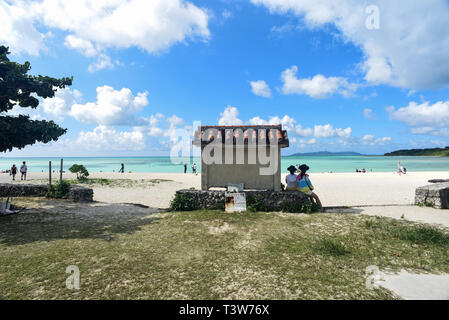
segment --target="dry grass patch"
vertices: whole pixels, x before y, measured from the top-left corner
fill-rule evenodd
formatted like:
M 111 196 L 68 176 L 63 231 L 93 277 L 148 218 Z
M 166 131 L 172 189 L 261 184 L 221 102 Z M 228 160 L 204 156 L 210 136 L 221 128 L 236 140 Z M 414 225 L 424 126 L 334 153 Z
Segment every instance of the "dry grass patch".
M 177 213 L 157 213 L 153 210 L 134 206 L 97 204 L 77 205 L 65 201 L 28 200 L 36 206 L 27 212 L 14 216 L 0 218 L 0 290 L 4 299 L 322 299 L 377 299 L 394 298 L 386 289 L 368 290 L 365 286 L 365 268 L 376 264 L 380 269 L 397 270 L 403 269 L 449 273 L 449 245 L 446 240 L 447 230 L 424 231 L 424 241 L 413 233 L 422 234 L 425 226 L 404 221 L 347 214 L 313 214 L 258 213 L 228 214 L 217 211 L 200 211 Z M 77 265 L 81 272 L 81 289 L 74 292 L 65 288 L 65 270 L 68 265 Z

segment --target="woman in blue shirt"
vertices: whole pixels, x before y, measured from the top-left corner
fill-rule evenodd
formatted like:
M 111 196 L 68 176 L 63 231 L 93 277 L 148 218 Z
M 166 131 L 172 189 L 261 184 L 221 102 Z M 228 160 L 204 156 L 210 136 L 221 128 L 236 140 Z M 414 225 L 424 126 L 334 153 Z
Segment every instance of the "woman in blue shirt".
M 308 175 L 306 173 L 309 169 L 308 165 L 303 164 L 297 168 L 301 171 L 298 177 L 298 187 L 299 191 L 303 192 L 311 198 L 311 200 L 314 199 L 316 203 L 319 207 L 320 211 L 323 212 L 323 208 L 320 200 L 318 196 L 313 192 L 314 188 L 310 180 Z

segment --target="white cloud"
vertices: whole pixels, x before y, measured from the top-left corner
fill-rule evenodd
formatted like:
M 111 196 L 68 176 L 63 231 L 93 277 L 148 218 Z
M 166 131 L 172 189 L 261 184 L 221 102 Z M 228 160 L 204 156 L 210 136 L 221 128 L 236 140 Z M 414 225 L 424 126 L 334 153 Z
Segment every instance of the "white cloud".
M 379 145 L 383 145 L 389 142 L 393 139 L 390 137 L 375 138 L 373 135 L 370 134 L 366 134 L 361 140 L 364 145 L 372 145 L 370 146 Z
M 118 151 L 140 151 L 146 148 L 144 134 L 138 128 L 134 128 L 132 132 L 118 131 L 110 127 L 101 125 L 97 127 L 91 132 L 81 132 L 76 142 L 82 149 L 92 150 L 101 151 L 99 150 Z
M 250 0 L 253 4 L 266 6 L 271 13 L 290 14 L 303 18 L 306 28 L 319 28 L 331 23 L 339 30 L 343 40 L 352 43 L 363 51 L 364 57 L 360 68 L 365 72 L 365 79 L 374 84 L 380 83 L 407 88 L 420 88 L 449 87 L 449 37 L 446 32 L 449 15 L 447 1 L 441 0 L 430 0 L 426 1 L 412 0 L 374 0 L 368 3 L 356 0 L 335 1 L 331 0 L 319 0 L 315 1 L 303 0 Z M 368 5 L 378 5 L 380 12 L 380 28 L 376 30 L 366 29 L 366 22 L 369 16 L 365 11 Z
M 306 137 L 314 135 L 313 134 L 313 130 L 311 128 L 307 128 L 303 129 L 301 125 L 297 125 L 296 128 L 296 133 L 300 136 Z
M 189 39 L 196 39 L 207 40 L 211 34 L 208 28 L 209 17 L 206 10 L 198 7 L 191 3 L 183 0 L 98 0 L 94 1 L 88 0 L 69 1 L 63 0 L 30 1 L 13 1 L 11 5 L 1 1 L 0 6 L 0 41 L 10 45 L 15 52 L 26 52 L 32 54 L 39 54 L 45 47 L 42 34 L 36 29 L 37 25 L 67 32 L 66 45 L 82 52 L 86 55 L 93 55 L 98 46 L 104 48 L 114 47 L 121 48 L 138 47 L 150 53 L 156 53 L 166 49 L 177 43 L 182 43 Z
M 229 105 L 224 111 L 223 113 L 220 113 L 220 117 L 218 121 L 219 126 L 220 125 L 239 125 L 243 124 L 243 121 L 238 118 L 239 112 L 237 108 Z
M 183 124 L 184 124 L 184 120 L 176 115 L 173 115 L 167 119 L 168 123 L 172 126 L 179 126 Z
M 307 78 L 297 79 L 298 66 L 293 66 L 287 69 L 282 73 L 281 78 L 283 83 L 282 94 L 305 94 L 313 98 L 324 98 L 337 93 L 347 97 L 351 96 L 357 88 L 357 85 L 349 83 L 346 78 L 336 77 L 326 77 L 320 74 L 317 75 L 312 78 Z
M 317 140 L 314 138 L 312 138 L 307 140 L 305 139 L 300 139 L 299 142 L 301 145 L 312 145 L 317 143 Z
M 314 136 L 317 138 L 331 138 L 333 137 L 348 138 L 351 136 L 352 130 L 351 128 L 341 129 L 343 128 L 335 128 L 330 124 L 326 124 L 328 125 L 315 125 L 314 130 Z
M 43 99 L 42 106 L 45 113 L 55 116 L 59 119 L 63 119 L 64 116 L 70 112 L 72 105 L 76 103 L 81 99 L 82 95 L 78 90 L 74 89 L 73 91 L 69 88 L 65 88 L 63 89 L 58 89 L 56 92 L 54 97 L 52 98 Z
M 65 46 L 69 48 L 74 49 L 78 51 L 82 54 L 88 57 L 95 57 L 98 53 L 99 55 L 99 50 L 93 45 L 91 41 L 80 38 L 73 35 L 68 35 L 65 39 Z
M 91 73 L 104 69 L 113 69 L 114 67 L 115 66 L 110 57 L 104 54 L 100 54 L 97 59 L 97 61 L 89 65 L 88 70 Z
M 408 106 L 400 108 L 396 110 L 393 106 L 386 108 L 391 120 L 396 120 L 405 124 L 411 128 L 411 132 L 415 134 L 425 134 L 444 135 L 445 130 L 437 130 L 440 129 L 447 129 L 449 126 L 449 101 L 445 102 L 441 101 L 433 104 L 426 102 L 419 104 L 415 102 L 411 102 Z
M 368 134 L 366 135 L 361 139 L 364 141 L 368 141 L 366 142 L 371 141 L 372 141 L 374 140 L 374 136 L 372 135 Z
M 250 82 L 251 86 L 251 90 L 255 95 L 264 97 L 268 98 L 272 97 L 271 89 L 270 88 L 265 81 L 261 80 L 257 81 L 254 81 Z
M 40 51 L 45 50 L 44 40 L 45 36 L 37 30 L 34 25 L 34 16 L 29 12 L 28 8 L 24 5 L 9 4 L 4 1 L 0 1 L 0 42 L 9 46 L 11 51 L 15 53 L 19 53 L 24 52 L 31 55 L 38 55 Z
M 366 119 L 371 120 L 373 120 L 375 117 L 373 113 L 373 110 L 368 108 L 367 108 L 363 110 L 363 115 Z
M 251 125 L 277 125 L 281 124 L 284 130 L 289 130 L 287 131 L 293 130 L 295 129 L 295 125 L 296 121 L 295 119 L 287 115 L 285 115 L 285 116 L 281 118 L 277 116 L 272 116 L 267 120 L 263 119 L 258 116 L 252 118 L 247 122 Z
M 233 17 L 233 13 L 227 9 L 224 9 L 222 12 L 222 16 L 225 20 L 229 19 Z
M 139 93 L 135 97 L 129 88 L 124 88 L 119 91 L 115 90 L 111 87 L 107 86 L 102 87 L 97 87 L 97 101 L 84 104 L 74 104 L 71 109 L 70 115 L 80 122 L 103 125 L 132 125 L 135 121 L 135 114 L 139 113 L 149 103 L 147 98 L 148 92 Z

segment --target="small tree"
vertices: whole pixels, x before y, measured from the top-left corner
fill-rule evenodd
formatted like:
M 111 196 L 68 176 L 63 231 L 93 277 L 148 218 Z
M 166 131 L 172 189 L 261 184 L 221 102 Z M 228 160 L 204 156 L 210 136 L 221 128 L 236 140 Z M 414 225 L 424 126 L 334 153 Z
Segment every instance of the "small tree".
M 77 180 L 82 181 L 86 181 L 88 176 L 89 176 L 89 173 L 86 168 L 82 165 L 74 164 L 69 169 L 70 172 L 75 173 L 76 173 L 77 177 Z
M 60 88 L 64 88 L 71 85 L 73 78 L 65 78 L 57 79 L 46 76 L 32 76 L 27 74 L 31 68 L 29 61 L 22 64 L 10 61 L 6 55 L 10 54 L 9 48 L 0 45 L 0 152 L 10 151 L 14 148 L 21 149 L 27 145 L 31 145 L 37 142 L 47 143 L 51 141 L 56 141 L 61 135 L 65 134 L 67 130 L 60 127 L 52 121 L 41 120 L 43 121 L 30 120 L 28 116 L 21 115 L 17 117 L 1 115 L 11 110 L 15 106 L 19 106 L 25 108 L 29 107 L 35 109 L 39 105 L 39 101 L 33 94 L 45 99 L 54 97 L 56 91 Z

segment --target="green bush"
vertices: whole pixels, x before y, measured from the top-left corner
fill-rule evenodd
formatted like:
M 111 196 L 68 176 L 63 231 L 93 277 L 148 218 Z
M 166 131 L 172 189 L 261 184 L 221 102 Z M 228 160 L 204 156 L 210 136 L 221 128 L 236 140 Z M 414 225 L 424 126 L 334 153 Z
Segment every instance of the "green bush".
M 78 182 L 79 181 L 87 181 L 87 177 L 89 176 L 89 173 L 86 168 L 82 165 L 74 164 L 69 169 L 70 172 L 75 173 L 76 173 Z
M 190 195 L 182 193 L 180 194 L 176 194 L 170 204 L 170 210 L 173 211 L 192 211 L 197 209 L 194 197 Z
M 269 211 L 267 206 L 260 201 L 261 200 L 255 197 L 250 196 L 248 197 L 247 198 L 247 211 L 252 212 L 267 212 Z
M 52 198 L 62 199 L 63 198 L 67 198 L 70 190 L 70 183 L 64 180 L 59 183 L 53 186 L 49 186 L 48 189 L 47 193 L 47 197 Z
M 308 204 L 308 203 L 293 202 L 289 202 L 284 204 L 282 210 L 283 212 L 292 213 L 311 213 L 318 212 L 319 208 L 317 204 L 315 203 Z

